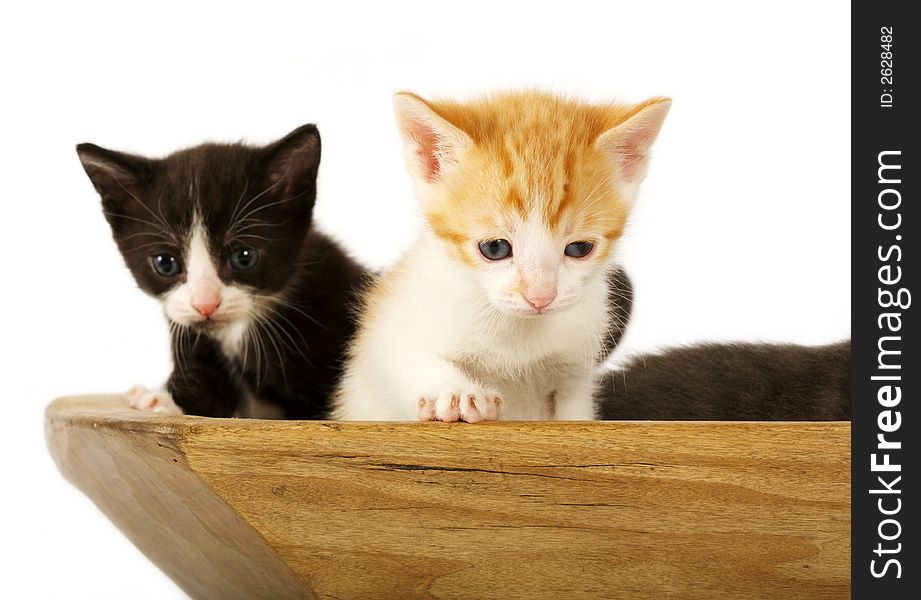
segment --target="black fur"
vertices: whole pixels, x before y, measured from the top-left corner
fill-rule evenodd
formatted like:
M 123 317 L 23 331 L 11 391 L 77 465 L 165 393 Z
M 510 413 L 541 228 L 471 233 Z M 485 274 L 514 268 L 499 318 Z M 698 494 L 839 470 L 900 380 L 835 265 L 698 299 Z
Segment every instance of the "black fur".
M 179 335 L 173 330 L 174 369 L 167 386 L 175 401 L 186 413 L 207 416 L 231 416 L 240 406 L 244 389 L 252 392 L 261 400 L 282 407 L 289 418 L 312 419 L 327 417 L 330 399 L 341 369 L 345 348 L 355 329 L 350 306 L 367 273 L 332 241 L 311 228 L 321 141 L 316 126 L 306 125 L 267 147 L 253 147 L 241 144 L 203 144 L 157 160 L 108 150 L 91 144 L 80 144 L 76 150 L 99 195 L 116 243 L 140 288 L 152 296 L 160 296 L 184 279 L 184 274 L 174 279 L 163 278 L 152 269 L 151 257 L 162 252 L 180 256 L 186 245 L 195 213 L 200 215 L 208 235 L 219 277 L 263 296 L 283 297 L 285 305 L 276 305 L 269 319 L 272 324 L 250 328 L 261 342 L 248 347 L 248 362 L 227 358 L 213 336 L 213 326 L 208 321 Z M 260 250 L 260 260 L 251 271 L 233 271 L 228 265 L 228 255 L 240 244 Z M 252 217 L 245 227 L 238 226 L 246 213 Z
M 600 418 L 610 420 L 730 420 L 803 421 L 850 420 L 851 345 L 849 340 L 830 345 L 815 347 L 778 344 L 711 343 L 673 349 L 662 354 L 637 357 L 626 367 L 605 374 L 602 386 L 596 396 Z
M 604 356 L 599 357 L 599 362 L 603 360 L 616 349 L 626 331 L 633 304 L 633 291 L 631 279 L 622 268 L 619 267 L 608 276 L 609 324 L 608 335 L 604 345 Z

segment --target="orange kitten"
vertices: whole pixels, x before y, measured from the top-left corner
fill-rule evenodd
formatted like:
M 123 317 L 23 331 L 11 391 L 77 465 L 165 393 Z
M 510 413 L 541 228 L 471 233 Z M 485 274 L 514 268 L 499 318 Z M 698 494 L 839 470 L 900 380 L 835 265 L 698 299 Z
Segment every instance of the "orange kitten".
M 637 105 L 589 104 L 540 92 L 508 93 L 468 103 L 426 101 L 408 92 L 395 95 L 395 109 L 408 167 L 426 223 L 417 240 L 393 268 L 382 276 L 368 295 L 337 399 L 336 418 L 358 420 L 433 420 L 474 422 L 493 419 L 593 419 L 593 396 L 612 307 L 608 287 L 616 248 L 647 167 L 649 150 L 668 111 L 671 101 L 659 97 Z

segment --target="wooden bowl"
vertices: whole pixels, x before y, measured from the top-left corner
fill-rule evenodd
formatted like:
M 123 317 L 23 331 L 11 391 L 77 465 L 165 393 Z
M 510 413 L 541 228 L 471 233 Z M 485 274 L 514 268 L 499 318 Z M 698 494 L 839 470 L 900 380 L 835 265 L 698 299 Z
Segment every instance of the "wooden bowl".
M 558 422 L 503 422 L 479 424 L 303 422 L 161 416 L 132 411 L 119 396 L 86 396 L 57 399 L 46 410 L 46 437 L 51 453 L 64 476 L 85 493 L 136 545 L 186 592 L 195 598 L 656 598 L 667 596 L 711 598 L 844 598 L 850 593 L 850 423 Z

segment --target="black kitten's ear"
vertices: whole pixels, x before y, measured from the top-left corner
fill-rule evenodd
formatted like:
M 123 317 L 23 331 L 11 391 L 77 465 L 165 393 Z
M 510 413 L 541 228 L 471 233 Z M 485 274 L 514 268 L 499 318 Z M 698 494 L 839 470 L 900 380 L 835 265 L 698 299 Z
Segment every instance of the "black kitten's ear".
M 276 195 L 281 194 L 283 199 L 296 199 L 306 201 L 311 207 L 315 198 L 315 185 L 320 159 L 321 145 L 319 132 L 315 125 L 307 124 L 296 129 L 280 140 L 268 146 L 264 151 L 263 158 L 269 185 L 274 186 Z
M 151 161 L 143 157 L 109 150 L 90 143 L 78 144 L 76 149 L 84 169 L 98 192 L 106 203 L 117 201 L 124 198 L 130 197 L 134 190 L 144 185 L 152 176 Z

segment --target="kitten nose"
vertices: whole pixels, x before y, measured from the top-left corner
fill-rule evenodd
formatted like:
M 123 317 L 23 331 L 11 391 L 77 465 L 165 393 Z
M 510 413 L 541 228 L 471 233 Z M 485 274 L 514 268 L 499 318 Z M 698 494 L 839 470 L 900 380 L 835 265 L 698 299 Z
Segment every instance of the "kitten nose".
M 192 306 L 202 315 L 209 318 L 216 310 L 219 306 L 221 301 L 218 297 L 217 299 L 212 299 L 196 301 L 192 302 Z
M 221 303 L 222 297 L 220 285 L 208 280 L 200 280 L 192 282 L 191 289 L 191 304 L 193 308 L 203 316 L 210 317 L 217 309 Z
M 539 311 L 543 310 L 555 300 L 556 296 L 556 290 L 547 291 L 537 294 L 525 294 L 523 295 L 526 301 L 534 308 Z

